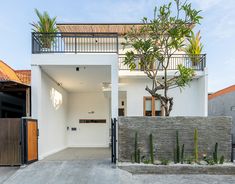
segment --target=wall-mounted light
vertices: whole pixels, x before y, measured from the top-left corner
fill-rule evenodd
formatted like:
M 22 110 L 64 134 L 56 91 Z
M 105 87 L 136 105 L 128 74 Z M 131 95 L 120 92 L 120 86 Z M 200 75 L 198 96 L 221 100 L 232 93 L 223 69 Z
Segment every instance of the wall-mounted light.
M 88 114 L 94 114 L 96 112 L 92 111 L 89 111 Z
M 80 71 L 80 69 L 84 69 L 85 71 L 86 67 L 76 67 L 76 71 Z

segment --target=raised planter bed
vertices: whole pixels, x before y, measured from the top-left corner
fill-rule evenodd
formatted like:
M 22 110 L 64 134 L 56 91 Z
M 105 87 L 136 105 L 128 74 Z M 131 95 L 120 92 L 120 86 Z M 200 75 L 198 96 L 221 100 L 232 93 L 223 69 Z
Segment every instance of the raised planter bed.
M 133 174 L 200 174 L 219 175 L 235 175 L 235 164 L 233 163 L 226 163 L 222 165 L 198 165 L 182 164 L 162 165 L 142 164 L 122 163 L 118 163 L 118 167 L 121 169 L 125 170 Z

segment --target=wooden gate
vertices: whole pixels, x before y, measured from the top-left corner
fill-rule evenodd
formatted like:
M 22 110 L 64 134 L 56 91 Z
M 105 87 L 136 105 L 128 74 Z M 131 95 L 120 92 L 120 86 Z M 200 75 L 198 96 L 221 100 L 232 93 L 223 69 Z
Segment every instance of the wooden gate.
M 29 119 L 23 118 L 25 119 L 17 118 L 0 118 L 0 165 L 3 166 L 10 166 L 26 164 L 31 163 L 37 160 L 38 160 L 38 131 L 37 120 Z
M 22 161 L 21 152 L 22 151 L 21 146 L 21 119 L 19 118 L 3 118 L 5 119 L 0 119 L 0 165 L 4 165 L 2 166 L 9 165 L 21 165 Z
M 38 160 L 38 127 L 37 120 L 33 119 L 23 119 L 24 131 L 25 143 L 24 150 L 24 162 L 27 164 L 31 163 Z

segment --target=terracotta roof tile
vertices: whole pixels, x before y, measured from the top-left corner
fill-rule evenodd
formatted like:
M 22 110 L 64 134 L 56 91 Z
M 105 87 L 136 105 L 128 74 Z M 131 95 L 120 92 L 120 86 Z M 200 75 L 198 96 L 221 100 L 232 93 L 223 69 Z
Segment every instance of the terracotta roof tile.
M 4 62 L 0 60 L 0 81 L 13 81 L 24 84 L 29 85 L 30 85 L 31 79 L 31 71 L 29 70 L 15 70 L 13 69 Z
M 22 82 L 22 83 L 30 85 L 31 83 L 31 70 L 15 70 L 15 72 L 19 78 Z
M 216 97 L 224 95 L 228 93 L 230 93 L 234 91 L 235 91 L 235 85 L 231 85 L 233 86 L 230 86 L 221 90 L 218 91 L 212 94 L 208 95 L 208 99 L 210 100 Z

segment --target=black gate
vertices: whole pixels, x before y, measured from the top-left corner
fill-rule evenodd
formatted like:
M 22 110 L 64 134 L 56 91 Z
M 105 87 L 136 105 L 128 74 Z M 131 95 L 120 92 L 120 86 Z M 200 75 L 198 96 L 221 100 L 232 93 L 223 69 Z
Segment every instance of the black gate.
M 116 136 L 116 122 L 117 122 L 116 118 L 112 119 L 111 120 L 111 161 L 112 163 L 116 163 L 116 141 L 117 143 Z

